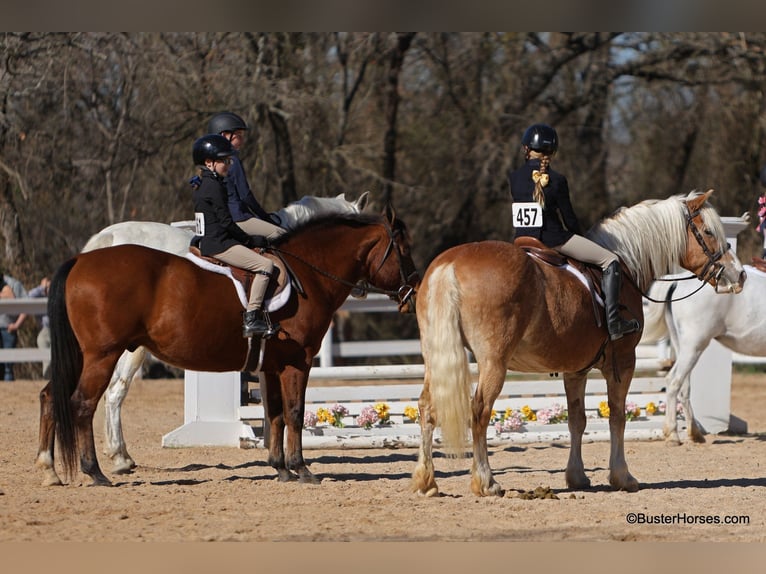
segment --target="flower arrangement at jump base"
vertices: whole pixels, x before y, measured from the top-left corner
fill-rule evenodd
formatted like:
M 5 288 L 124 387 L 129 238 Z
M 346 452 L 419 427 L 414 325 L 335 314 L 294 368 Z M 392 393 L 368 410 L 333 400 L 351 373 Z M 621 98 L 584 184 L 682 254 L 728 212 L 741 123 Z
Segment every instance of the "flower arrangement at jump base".
M 315 413 L 307 410 L 304 415 L 304 427 L 308 428 L 315 427 L 321 424 L 327 424 L 339 428 L 345 428 L 344 417 L 349 416 L 349 409 L 342 405 L 337 403 L 330 408 L 319 407 Z M 374 405 L 369 405 L 364 407 L 359 415 L 355 417 L 356 424 L 366 429 L 370 429 L 374 424 L 381 425 L 391 424 L 390 415 L 390 408 L 388 404 L 381 402 Z
M 565 422 L 568 417 L 568 413 L 561 404 L 556 403 L 550 407 L 534 411 L 526 404 L 518 411 L 508 408 L 500 415 L 493 409 L 489 424 L 493 424 L 497 433 L 518 431 L 522 429 L 527 422 L 536 422 L 540 424 L 553 424 Z
M 646 416 L 664 415 L 666 411 L 666 405 L 662 400 L 656 404 L 650 401 L 646 405 L 644 409 Z M 641 408 L 635 403 L 630 401 L 626 401 L 625 407 L 626 421 L 634 420 L 641 417 Z M 598 409 L 598 416 L 602 418 L 609 418 L 610 410 L 607 401 L 600 401 Z M 676 411 L 679 416 L 683 416 L 683 410 L 679 401 Z

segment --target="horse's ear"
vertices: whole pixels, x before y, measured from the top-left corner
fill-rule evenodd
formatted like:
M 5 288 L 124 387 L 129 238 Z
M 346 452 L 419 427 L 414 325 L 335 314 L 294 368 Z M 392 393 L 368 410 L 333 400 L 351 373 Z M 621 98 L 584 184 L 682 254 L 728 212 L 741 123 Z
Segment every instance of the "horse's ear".
M 343 192 L 336 195 L 336 199 L 344 201 L 346 201 L 345 198 L 345 193 Z
M 710 188 L 708 191 L 694 198 L 688 200 L 687 203 L 690 212 L 695 212 L 701 209 L 702 207 L 714 190 Z
M 356 201 L 354 202 L 359 212 L 363 212 L 367 205 L 369 197 L 370 192 L 369 190 L 362 193 Z
M 396 214 L 394 209 L 391 203 L 388 203 L 384 210 L 384 216 L 389 223 L 393 226 L 396 218 Z

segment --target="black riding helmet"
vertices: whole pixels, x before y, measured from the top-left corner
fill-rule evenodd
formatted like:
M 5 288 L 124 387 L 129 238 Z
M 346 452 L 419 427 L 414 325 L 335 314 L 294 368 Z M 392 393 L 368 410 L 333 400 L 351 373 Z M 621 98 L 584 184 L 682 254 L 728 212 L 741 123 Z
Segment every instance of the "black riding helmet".
M 538 123 L 527 128 L 522 137 L 521 144 L 531 150 L 539 152 L 546 155 L 552 155 L 558 150 L 558 138 L 556 130 L 547 124 Z
M 233 132 L 237 130 L 248 130 L 248 126 L 240 116 L 232 112 L 227 112 L 216 113 L 210 120 L 208 124 L 208 133 L 215 134 L 220 134 L 224 132 Z
M 222 159 L 234 155 L 236 152 L 229 140 L 219 134 L 208 134 L 197 139 L 193 145 L 193 160 L 195 165 L 204 165 L 206 159 Z

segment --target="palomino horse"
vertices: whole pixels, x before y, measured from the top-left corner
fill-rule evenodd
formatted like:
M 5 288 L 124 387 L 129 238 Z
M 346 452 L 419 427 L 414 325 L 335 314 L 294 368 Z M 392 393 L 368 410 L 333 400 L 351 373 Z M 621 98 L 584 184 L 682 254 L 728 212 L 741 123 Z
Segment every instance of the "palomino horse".
M 466 447 L 469 426 L 473 442 L 472 491 L 477 495 L 500 495 L 502 491 L 489 466 L 486 433 L 494 401 L 501 391 L 508 368 L 523 372 L 562 373 L 567 397 L 571 448 L 565 476 L 568 488 L 587 488 L 590 483 L 584 471 L 581 448 L 586 419 L 584 404 L 587 373 L 593 366 L 601 370 L 607 382 L 611 447 L 609 481 L 614 488 L 635 491 L 639 484 L 630 474 L 624 457 L 625 401 L 635 368 L 635 351 L 640 332 L 610 342 L 601 310 L 599 327 L 590 291 L 573 274 L 535 259 L 517 246 L 506 242 L 488 241 L 457 246 L 442 253 L 429 265 L 418 293 L 417 316 L 425 365 L 424 385 L 419 401 L 422 438 L 412 484 L 414 491 L 428 495 L 438 494 L 431 451 L 435 424 L 440 426 L 447 451 L 454 455 Z M 738 292 L 746 276 L 735 254 L 728 250 L 721 221 L 714 209 L 705 203 L 710 192 L 662 200 L 650 200 L 616 213 L 588 232 L 591 239 L 618 254 L 628 272 L 621 296 L 628 315 L 642 320 L 641 293 L 655 277 L 671 272 L 679 264 L 708 282 Z M 479 366 L 479 383 L 471 399 L 471 380 L 465 348 L 472 352 Z
M 112 472 L 116 474 L 128 473 L 137 465 L 128 452 L 124 438 L 121 421 L 121 408 L 135 374 L 142 366 L 146 357 L 145 347 L 139 347 L 133 352 L 127 351 L 122 355 L 115 369 L 104 397 L 105 419 L 105 452 L 112 461 Z M 182 256 L 188 252 L 193 235 L 191 230 L 155 222 L 137 221 L 127 221 L 111 225 L 91 237 L 81 252 L 124 244 L 137 244 Z M 332 214 L 354 214 L 362 212 L 367 205 L 369 192 L 364 192 L 354 201 L 347 200 L 344 193 L 331 197 L 305 196 L 299 200 L 291 203 L 273 214 L 285 229 L 293 229 L 314 218 Z
M 700 357 L 713 339 L 733 351 L 747 355 L 766 356 L 766 308 L 763 303 L 763 297 L 766 292 L 766 273 L 750 266 L 745 266 L 748 278 L 740 294 L 734 297 L 720 297 L 708 289 L 692 294 L 696 288 L 687 281 L 655 282 L 649 291 L 649 296 L 653 299 L 665 302 L 650 302 L 646 311 L 642 343 L 655 343 L 669 337 L 676 359 L 666 377 L 668 381 L 664 433 L 667 441 L 673 444 L 680 444 L 677 417 L 677 405 L 680 398 L 687 423 L 687 433 L 690 439 L 697 442 L 704 442 L 704 434 L 693 414 L 690 392 L 690 376 Z M 706 392 L 703 387 L 694 392 Z
M 144 346 L 159 359 L 182 368 L 206 371 L 243 370 L 248 362 L 249 340 L 241 337 L 242 304 L 228 277 L 202 269 L 184 258 L 137 245 L 121 245 L 81 254 L 64 263 L 54 276 L 48 301 L 52 343 L 51 380 L 41 394 L 40 446 L 36 464 L 45 471 L 45 484 L 61 484 L 54 467 L 54 440 L 57 444 L 67 475 L 73 474 L 78 454 L 81 468 L 98 486 L 111 484 L 101 471 L 95 452 L 92 421 L 96 406 L 107 386 L 121 353 Z M 419 278 L 410 254 L 409 238 L 404 224 L 390 213 L 388 217 L 367 215 L 333 216 L 314 220 L 278 238 L 270 248 L 287 260 L 303 286 L 303 294 L 296 294 L 272 317 L 283 326 L 277 337 L 267 340 L 261 369 L 266 383 L 265 408 L 271 427 L 268 461 L 276 470 L 280 480 L 316 481 L 302 459 L 302 430 L 307 380 L 312 363 L 334 314 L 360 280 L 368 282 L 368 290 L 385 293 L 399 302 L 400 310 L 411 310 L 413 286 Z M 287 426 L 287 448 L 283 435 Z

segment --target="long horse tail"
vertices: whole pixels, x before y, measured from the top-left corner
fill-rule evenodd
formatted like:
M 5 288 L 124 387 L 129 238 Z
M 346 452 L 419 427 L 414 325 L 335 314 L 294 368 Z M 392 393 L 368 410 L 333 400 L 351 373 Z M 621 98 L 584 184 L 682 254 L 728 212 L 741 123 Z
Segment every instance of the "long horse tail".
M 460 289 L 453 265 L 444 265 L 434 269 L 429 278 L 426 305 L 427 327 L 422 335 L 428 364 L 431 400 L 435 411 L 437 425 L 441 428 L 443 441 L 447 454 L 454 457 L 463 454 L 468 444 L 468 431 L 471 419 L 471 380 L 467 357 L 462 338 L 460 309 L 461 301 Z
M 654 301 L 650 300 L 644 312 L 644 324 L 643 333 L 639 344 L 653 344 L 669 338 L 669 332 L 666 317 L 666 310 L 669 305 L 667 301 L 674 288 L 675 283 L 655 281 L 651 287 L 648 294 Z
M 66 475 L 73 476 L 76 468 L 77 460 L 77 442 L 71 405 L 71 397 L 78 383 L 82 369 L 82 351 L 71 326 L 66 307 L 66 281 L 77 258 L 73 258 L 64 263 L 56 272 L 51 282 L 48 300 L 48 311 L 51 335 L 51 360 L 50 364 L 51 382 L 51 389 L 53 400 L 53 414 L 59 449 Z

